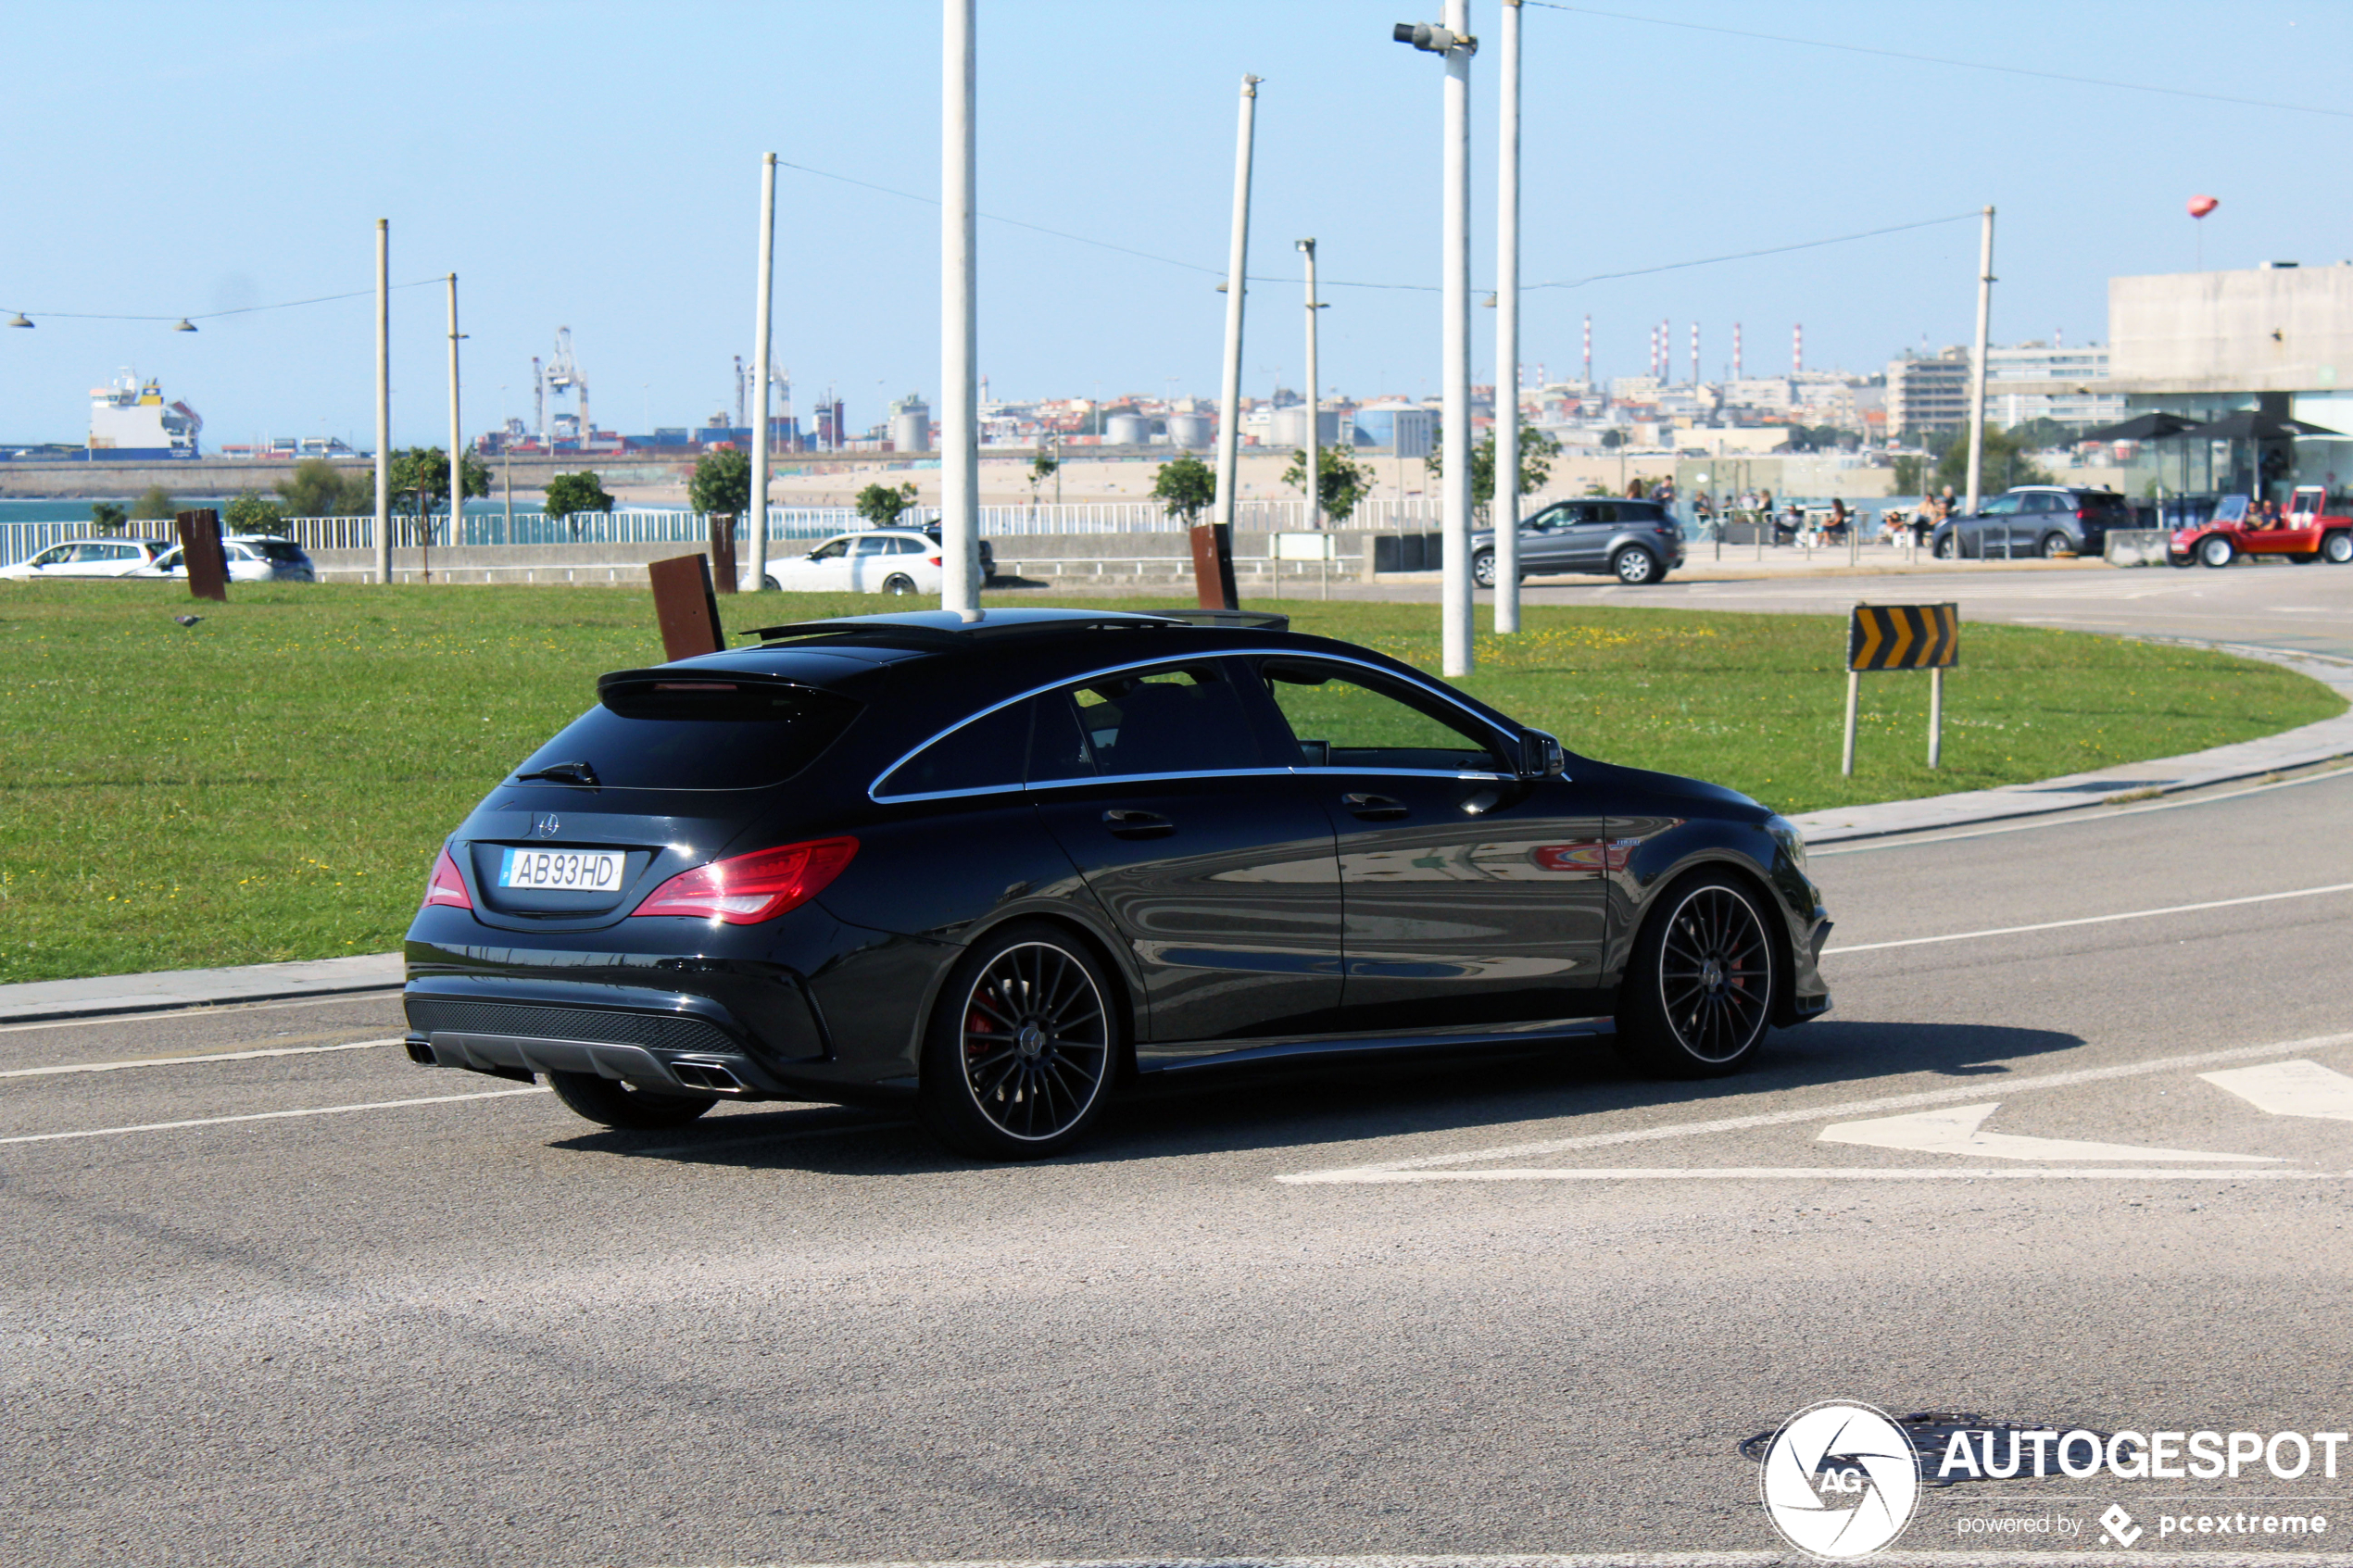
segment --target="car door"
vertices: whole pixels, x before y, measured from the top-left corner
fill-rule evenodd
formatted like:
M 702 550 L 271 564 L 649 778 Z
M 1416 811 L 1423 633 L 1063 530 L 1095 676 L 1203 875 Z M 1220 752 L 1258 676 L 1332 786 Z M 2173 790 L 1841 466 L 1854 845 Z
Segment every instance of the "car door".
M 1599 1006 L 1607 914 L 1602 861 L 1606 809 L 1588 786 L 1569 778 L 1516 778 L 1517 739 L 1435 693 L 1365 666 L 1309 657 L 1268 657 L 1258 661 L 1261 687 L 1300 755 L 1300 773 L 1336 832 L 1343 917 L 1343 1027 L 1353 1030 L 1420 1029 L 1579 1016 Z
M 65 575 L 65 569 L 70 562 L 77 547 L 74 544 L 62 544 L 51 546 L 35 554 L 23 563 L 23 570 L 28 576 L 42 577 Z
M 1578 571 L 1599 571 L 1607 569 L 1607 546 L 1619 522 L 1617 503 L 1606 499 L 1578 502 L 1575 520 L 1565 532 L 1562 558 L 1564 569 Z
M 1524 572 L 1556 571 L 1567 569 L 1571 532 L 1580 503 L 1566 502 L 1550 506 L 1522 523 L 1518 543 L 1520 571 Z
M 1999 558 L 2008 549 L 2011 542 L 2010 531 L 2016 520 L 2021 499 L 2019 495 L 2005 495 L 1988 498 L 1982 505 L 1978 514 L 1961 524 L 1966 535 L 1961 553 L 1970 557 Z
M 1038 699 L 1028 782 L 1041 816 L 1129 950 L 1148 1002 L 1150 1040 L 1139 1049 L 1145 1065 L 1218 1052 L 1237 1039 L 1327 1031 L 1340 995 L 1340 899 L 1331 826 L 1279 757 L 1270 758 L 1239 685 L 1250 671 L 1227 659 L 1197 659 L 1127 670 L 1076 682 Z
M 886 558 L 895 542 L 886 535 L 868 534 L 859 536 L 850 541 L 849 570 L 850 591 L 862 593 L 877 593 L 886 575 Z
M 849 554 L 852 536 L 843 535 L 825 542 L 799 561 L 777 561 L 774 573 L 783 590 L 811 592 L 847 592 L 850 590 Z

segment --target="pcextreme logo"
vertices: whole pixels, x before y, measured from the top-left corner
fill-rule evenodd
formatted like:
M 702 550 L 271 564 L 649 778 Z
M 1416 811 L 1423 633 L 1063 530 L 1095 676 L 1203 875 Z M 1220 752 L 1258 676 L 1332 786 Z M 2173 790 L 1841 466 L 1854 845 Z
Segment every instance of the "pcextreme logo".
M 1894 1541 L 1909 1524 L 1920 1489 L 1920 1463 L 1909 1437 L 1894 1421 L 1872 1406 L 1846 1401 L 1823 1401 L 1797 1413 L 1775 1434 L 1764 1458 L 1760 1485 L 1763 1506 L 1778 1530 L 1793 1546 L 1820 1559 L 1847 1562 L 1868 1556 Z

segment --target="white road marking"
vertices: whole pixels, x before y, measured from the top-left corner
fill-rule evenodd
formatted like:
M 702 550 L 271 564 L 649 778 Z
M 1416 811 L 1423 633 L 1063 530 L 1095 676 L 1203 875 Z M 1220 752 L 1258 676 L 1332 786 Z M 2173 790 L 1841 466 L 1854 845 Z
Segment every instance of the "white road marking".
M 1317 1185 L 1412 1185 L 1452 1182 L 1669 1180 L 1810 1180 L 1919 1181 L 2028 1179 L 2208 1180 L 2336 1180 L 2353 1177 L 2353 1172 L 2102 1166 L 2067 1167 L 1818 1167 L 1730 1166 L 1671 1168 L 1619 1167 L 1535 1167 L 1469 1171 L 1394 1171 L 1373 1168 L 1317 1176 Z
M 734 1565 L 704 1564 L 699 1568 L 1782 1568 L 1801 1556 L 1789 1550 L 1729 1549 L 1720 1550 L 1504 1554 L 1285 1557 L 1238 1555 L 1214 1558 L 1054 1559 L 1024 1562 L 964 1560 L 805 1563 L 772 1560 Z M 2196 1550 L 1965 1550 L 1897 1549 L 1876 1552 L 1868 1559 L 1874 1568 L 1981 1568 L 1991 1560 L 2007 1568 L 2346 1568 L 2343 1552 Z M 2252 1499 L 2219 1496 L 2208 1500 L 2218 1512 Z M 1956 1504 L 2009 1499 L 1972 1496 L 1955 1499 Z M 2036 1496 L 2038 1504 L 2068 1499 Z
M 2171 1162 L 2280 1163 L 2275 1158 L 2183 1150 L 1982 1132 L 1981 1126 L 1999 1102 L 1918 1111 L 1891 1118 L 1833 1124 L 1819 1131 L 1817 1141 L 1911 1151 L 2021 1160 L 2150 1160 Z
M 2353 890 L 2353 882 L 2324 886 L 2029 924 L 1827 948 L 1822 957 L 1952 942 L 2120 922 L 2348 892 Z
M 237 1051 L 0 1070 L 0 1079 L 84 1073 L 101 1073 L 134 1069 L 333 1052 L 401 1044 L 399 1037 L 326 1045 L 258 1048 Z
M 0 1023 L 0 1034 L 120 1024 L 127 1021 L 156 1022 L 187 1019 L 191 1014 L 212 1018 L 254 1011 L 321 1007 L 377 999 L 391 999 L 386 994 L 397 988 L 389 985 L 381 991 L 341 993 L 328 996 L 250 1003 L 216 1003 L 192 1002 L 183 1008 L 132 1014 L 111 1013 L 5 1023 Z
M 1717 1134 L 1966 1102 L 1982 1094 L 1987 1085 L 1982 1079 L 1966 1085 L 1832 1104 L 1643 1128 L 1579 1135 L 1500 1147 L 1403 1159 L 1364 1166 L 1277 1175 L 1274 1179 L 1283 1184 L 1310 1185 L 1351 1181 L 1365 1172 L 1390 1173 L 1428 1170 L 1499 1160 L 1537 1158 L 1591 1148 Z M 2353 1045 L 2353 1032 L 2011 1079 L 2000 1085 L 2006 1096 L 2311 1052 Z
M 534 1086 L 494 1091 L 237 1115 L 68 1132 L 0 1137 L 0 1145 L 89 1138 L 283 1119 L 346 1114 L 362 1111 L 547 1093 L 545 1087 Z
M 2199 1074 L 2201 1078 L 2273 1115 L 2353 1121 L 2353 1078 L 2308 1060 L 2293 1060 L 2262 1066 Z

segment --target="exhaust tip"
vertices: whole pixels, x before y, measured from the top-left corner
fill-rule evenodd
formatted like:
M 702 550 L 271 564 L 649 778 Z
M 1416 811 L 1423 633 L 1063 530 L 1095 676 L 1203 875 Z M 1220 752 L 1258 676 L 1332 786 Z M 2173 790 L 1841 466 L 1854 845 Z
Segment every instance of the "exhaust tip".
M 404 1041 L 408 1054 L 412 1062 L 422 1065 L 439 1065 L 432 1046 L 424 1039 L 410 1037 Z
M 743 1083 L 724 1066 L 710 1063 L 671 1062 L 669 1066 L 672 1073 L 683 1085 L 710 1092 L 725 1093 L 742 1093 L 745 1089 Z

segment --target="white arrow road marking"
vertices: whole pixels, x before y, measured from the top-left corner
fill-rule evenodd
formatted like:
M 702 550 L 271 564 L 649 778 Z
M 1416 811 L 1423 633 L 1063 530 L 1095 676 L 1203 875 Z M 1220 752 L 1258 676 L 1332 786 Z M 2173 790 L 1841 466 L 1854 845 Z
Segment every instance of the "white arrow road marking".
M 0 1145 L 100 1137 L 285 1119 L 349 1114 L 363 1111 L 548 1093 L 544 1085 L 462 1094 L 188 1120 L 85 1130 L 0 1137 Z
M 2346 1120 L 2353 1122 L 2353 1078 L 2315 1063 L 2299 1060 L 2251 1068 L 2198 1074 L 2201 1078 L 2273 1115 Z
M 2014 926 L 1824 948 L 1823 957 L 2040 932 L 2259 904 L 2353 891 L 2353 882 L 2295 890 Z
M 2279 1163 L 2273 1158 L 2171 1149 L 1982 1132 L 1981 1123 L 1998 1107 L 1998 1102 L 1941 1109 L 1878 1120 L 1834 1124 L 1820 1131 L 1819 1141 L 1921 1152 L 2024 1160 L 2252 1163 Z

